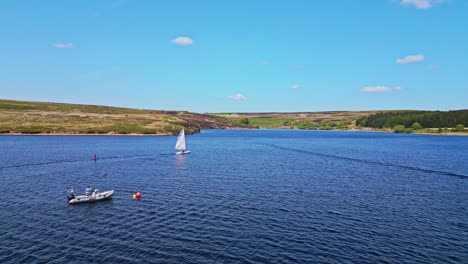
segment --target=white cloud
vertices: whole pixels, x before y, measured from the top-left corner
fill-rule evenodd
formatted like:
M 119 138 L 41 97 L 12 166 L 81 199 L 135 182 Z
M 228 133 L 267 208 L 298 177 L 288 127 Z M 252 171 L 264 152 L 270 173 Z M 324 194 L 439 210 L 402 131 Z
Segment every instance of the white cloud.
M 175 44 L 183 46 L 192 45 L 194 41 L 191 38 L 187 37 L 178 37 L 174 39 L 171 42 Z
M 230 96 L 226 96 L 225 98 L 233 100 L 247 100 L 247 97 L 243 96 L 242 94 L 238 93 L 238 94 Z
M 300 88 L 303 86 L 299 84 L 294 84 L 296 85 L 292 85 L 291 88 L 296 89 Z
M 365 87 L 360 90 L 360 91 L 365 92 L 385 92 L 397 90 L 401 90 L 404 89 L 398 86 L 394 87 L 378 86 L 373 86 L 371 87 Z
M 418 9 L 426 9 L 430 8 L 435 4 L 449 1 L 447 0 L 401 0 L 400 4 L 406 6 L 413 6 Z
M 60 43 L 53 44 L 54 47 L 61 48 L 74 48 L 74 45 L 71 43 L 64 44 Z
M 428 69 L 432 70 L 440 68 L 440 66 L 438 65 L 430 65 L 429 64 Z
M 268 65 L 270 63 L 268 62 L 261 62 L 262 65 Z
M 399 58 L 396 61 L 396 63 L 401 64 L 408 64 L 417 62 L 425 60 L 424 59 L 424 55 L 420 54 L 416 55 L 411 55 L 407 56 L 404 58 L 403 59 Z
M 292 67 L 293 71 L 295 69 L 301 69 L 305 67 L 302 65 L 297 65 Z

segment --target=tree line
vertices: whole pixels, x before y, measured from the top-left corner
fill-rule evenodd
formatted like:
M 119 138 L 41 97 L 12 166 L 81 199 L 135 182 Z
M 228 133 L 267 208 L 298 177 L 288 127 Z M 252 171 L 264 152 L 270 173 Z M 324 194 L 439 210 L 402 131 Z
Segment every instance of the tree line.
M 382 112 L 371 115 L 370 116 L 361 118 L 356 121 L 356 125 L 366 127 L 385 128 L 392 128 L 398 125 L 402 125 L 406 127 L 410 127 L 415 123 L 419 123 L 424 128 L 433 128 L 450 127 L 452 128 L 459 124 L 461 124 L 466 127 L 468 126 L 468 110 L 456 110 L 454 111 L 410 111 L 388 112 Z

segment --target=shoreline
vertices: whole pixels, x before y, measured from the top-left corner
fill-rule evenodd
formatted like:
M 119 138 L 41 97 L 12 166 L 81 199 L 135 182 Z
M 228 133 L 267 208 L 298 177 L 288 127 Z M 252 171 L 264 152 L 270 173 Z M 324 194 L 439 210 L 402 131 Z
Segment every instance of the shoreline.
M 10 136 L 14 135 L 21 136 L 176 136 L 177 134 L 164 133 L 158 134 L 149 134 L 131 133 L 127 134 L 109 133 L 97 134 L 99 133 L 92 133 L 88 134 L 82 133 L 0 133 L 0 136 Z M 403 133 L 394 133 L 390 131 L 384 131 L 362 130 L 351 130 L 353 129 L 345 130 L 323 130 L 317 129 L 317 131 L 348 131 L 353 132 L 380 133 L 403 134 L 429 135 L 444 136 L 468 136 L 468 133 L 460 133 L 456 132 L 452 133 L 431 133 L 425 132 Z M 250 130 L 253 128 L 228 128 L 223 130 Z M 301 129 L 279 128 L 263 128 L 266 129 L 303 130 L 309 130 L 307 129 Z M 205 130 L 211 130 L 210 128 Z
M 0 136 L 9 136 L 13 135 L 22 136 L 173 136 L 178 134 L 140 134 L 136 133 L 124 134 L 94 134 L 74 133 L 0 133 Z
M 381 133 L 402 134 L 408 134 L 427 135 L 448 136 L 468 136 L 468 133 L 461 133 L 457 132 L 449 133 L 435 133 L 423 132 L 403 133 L 395 133 L 391 131 L 371 130 L 364 130 L 350 129 L 346 130 L 340 129 L 327 130 L 323 129 L 300 129 L 296 128 L 292 129 L 287 127 L 278 127 L 276 128 L 260 128 L 263 129 L 271 129 L 292 130 L 305 130 L 326 131 L 341 131 L 360 132 Z
M 380 133 L 402 134 L 408 134 L 423 135 L 427 135 L 446 136 L 468 136 L 468 133 L 460 133 L 456 132 L 452 133 L 437 133 L 421 132 L 403 133 L 396 133 L 389 131 L 377 131 L 367 130 L 369 131 L 363 130 L 333 130 L 336 131 L 344 131 L 361 132 Z

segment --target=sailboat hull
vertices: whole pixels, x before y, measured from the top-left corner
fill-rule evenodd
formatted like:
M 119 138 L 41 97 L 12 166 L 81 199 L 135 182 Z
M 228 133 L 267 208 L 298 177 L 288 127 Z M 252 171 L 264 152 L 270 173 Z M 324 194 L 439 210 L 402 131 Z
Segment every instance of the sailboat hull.
M 179 151 L 181 152 L 177 152 L 176 155 L 182 155 L 189 154 L 192 152 L 190 151 L 184 151 L 186 152 Z

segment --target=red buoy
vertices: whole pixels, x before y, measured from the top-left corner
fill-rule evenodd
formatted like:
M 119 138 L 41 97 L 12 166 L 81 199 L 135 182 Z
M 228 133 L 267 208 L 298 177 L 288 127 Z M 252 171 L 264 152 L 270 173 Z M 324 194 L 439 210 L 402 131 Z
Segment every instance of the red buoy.
M 94 160 L 95 162 L 97 158 L 96 157 L 96 153 L 94 156 Z
M 136 199 L 140 199 L 141 198 L 141 194 L 142 193 L 138 192 L 136 194 Z

